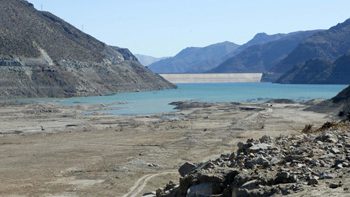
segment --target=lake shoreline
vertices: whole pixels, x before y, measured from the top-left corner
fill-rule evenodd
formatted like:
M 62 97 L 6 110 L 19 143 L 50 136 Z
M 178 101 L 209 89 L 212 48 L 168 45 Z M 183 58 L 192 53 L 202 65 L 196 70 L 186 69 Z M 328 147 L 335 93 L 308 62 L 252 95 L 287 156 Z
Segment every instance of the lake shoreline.
M 261 103 L 266 102 L 272 99 L 283 99 L 285 98 L 299 102 L 315 99 L 329 99 L 337 95 L 337 94 L 346 87 L 342 85 L 287 85 L 267 83 L 215 83 L 211 84 L 178 84 L 178 88 L 169 90 L 141 92 L 124 93 L 102 96 L 63 98 L 44 98 L 20 99 L 11 101 L 14 103 L 44 104 L 49 103 L 66 107 L 87 106 L 102 106 L 101 111 L 94 110 L 100 114 L 123 115 L 149 115 L 174 112 L 173 107 L 169 103 L 180 101 L 205 102 L 217 103 L 218 102 L 232 102 L 255 103 Z M 3 105 L 6 106 L 7 99 Z

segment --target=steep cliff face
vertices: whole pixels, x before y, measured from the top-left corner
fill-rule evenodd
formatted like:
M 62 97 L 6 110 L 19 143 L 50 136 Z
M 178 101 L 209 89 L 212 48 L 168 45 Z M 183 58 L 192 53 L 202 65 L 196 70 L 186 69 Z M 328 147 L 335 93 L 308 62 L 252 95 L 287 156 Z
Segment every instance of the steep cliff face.
M 109 46 L 84 33 L 52 14 L 47 12 L 39 12 L 29 3 L 23 0 L 0 0 L 0 75 L 1 79 L 0 88 L 0 97 L 63 97 L 76 96 L 99 95 L 125 91 L 149 90 L 169 88 L 173 88 L 174 86 L 159 76 L 154 74 L 139 64 L 136 58 L 126 49 Z

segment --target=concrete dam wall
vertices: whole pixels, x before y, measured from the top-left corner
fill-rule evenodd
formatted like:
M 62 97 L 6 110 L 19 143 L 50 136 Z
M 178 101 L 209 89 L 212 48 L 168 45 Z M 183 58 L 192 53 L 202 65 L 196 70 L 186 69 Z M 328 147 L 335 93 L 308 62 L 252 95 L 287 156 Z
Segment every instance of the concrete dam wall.
M 223 83 L 244 82 L 260 82 L 262 77 L 262 73 L 216 73 L 212 73 L 208 74 L 160 74 L 162 77 L 171 82 L 176 84 L 183 83 Z

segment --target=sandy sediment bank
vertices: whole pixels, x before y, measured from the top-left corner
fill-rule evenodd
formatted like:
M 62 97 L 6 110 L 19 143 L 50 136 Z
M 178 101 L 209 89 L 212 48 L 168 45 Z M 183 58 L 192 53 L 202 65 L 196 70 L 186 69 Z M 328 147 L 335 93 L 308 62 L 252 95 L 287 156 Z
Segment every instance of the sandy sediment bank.
M 180 165 L 187 161 L 198 162 L 212 158 L 225 152 L 232 152 L 237 142 L 249 138 L 266 135 L 275 136 L 298 133 L 304 128 L 305 124 L 321 125 L 333 118 L 326 114 L 303 111 L 306 106 L 299 104 L 251 104 L 221 103 L 201 105 L 188 105 L 177 112 L 159 115 L 141 116 L 110 116 L 101 114 L 83 115 L 88 110 L 98 110 L 106 106 L 92 106 L 78 105 L 74 107 L 67 107 L 50 104 L 3 105 L 0 109 L 0 183 L 0 196 L 12 195 L 37 196 L 122 196 L 128 193 L 138 180 L 146 175 L 145 180 L 141 179 L 141 187 L 140 194 L 147 191 L 153 191 L 171 180 L 178 181 L 178 174 L 169 172 L 176 171 Z

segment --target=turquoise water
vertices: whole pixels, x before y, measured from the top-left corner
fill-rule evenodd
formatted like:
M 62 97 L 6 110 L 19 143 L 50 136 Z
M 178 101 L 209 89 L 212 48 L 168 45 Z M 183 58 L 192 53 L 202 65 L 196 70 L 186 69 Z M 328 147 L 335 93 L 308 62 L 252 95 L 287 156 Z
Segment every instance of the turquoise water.
M 189 100 L 213 102 L 229 102 L 262 101 L 273 98 L 283 98 L 296 100 L 325 99 L 333 97 L 339 92 L 347 86 L 343 85 L 299 85 L 263 83 L 227 83 L 225 84 L 179 84 L 177 89 L 169 90 L 145 92 L 129 93 L 122 93 L 114 95 L 93 97 L 80 97 L 64 99 L 55 99 L 55 102 L 65 105 L 90 104 L 103 104 L 108 106 L 104 113 L 119 115 L 140 115 L 160 113 L 173 111 L 173 106 L 167 105 L 171 102 Z

